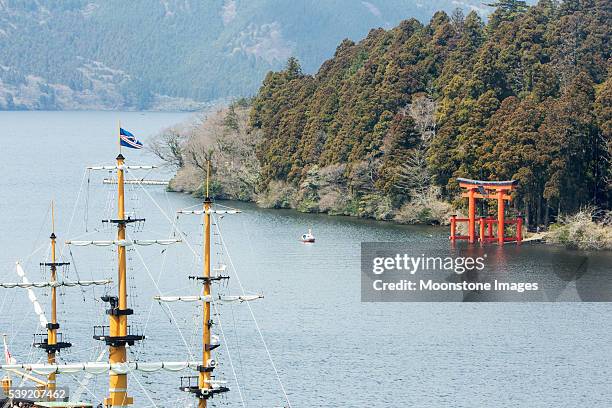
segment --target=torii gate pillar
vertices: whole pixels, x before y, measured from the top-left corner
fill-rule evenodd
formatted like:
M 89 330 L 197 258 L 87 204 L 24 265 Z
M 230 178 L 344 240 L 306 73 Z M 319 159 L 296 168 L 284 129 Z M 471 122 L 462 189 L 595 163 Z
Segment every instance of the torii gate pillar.
M 469 243 L 475 243 L 476 238 L 475 233 L 475 219 L 476 207 L 475 190 L 476 189 L 472 188 L 468 190 L 468 214 L 469 212 L 468 220 L 469 218 L 468 225 L 468 231 Z
M 498 214 L 498 242 L 500 245 L 504 245 L 505 219 L 505 209 L 504 196 L 505 190 L 497 190 Z
M 478 240 L 482 243 L 497 241 L 501 246 L 507 241 L 512 241 L 521 242 L 522 238 L 522 217 L 505 219 L 505 201 L 510 202 L 512 199 L 511 192 L 515 190 L 516 184 L 515 180 L 505 181 L 487 181 L 458 178 L 457 180 L 461 188 L 466 189 L 462 196 L 468 199 L 468 218 L 457 218 L 454 214 L 451 218 L 451 233 L 450 238 L 453 242 L 458 239 L 468 240 L 469 243 L 474 243 Z M 497 200 L 497 218 L 489 217 L 479 217 L 479 232 L 477 236 L 476 231 L 476 199 Z M 516 225 L 516 236 L 505 238 L 505 224 L 512 224 Z M 457 222 L 466 222 L 468 231 L 467 235 L 457 235 Z M 493 233 L 493 224 L 497 223 L 497 237 Z

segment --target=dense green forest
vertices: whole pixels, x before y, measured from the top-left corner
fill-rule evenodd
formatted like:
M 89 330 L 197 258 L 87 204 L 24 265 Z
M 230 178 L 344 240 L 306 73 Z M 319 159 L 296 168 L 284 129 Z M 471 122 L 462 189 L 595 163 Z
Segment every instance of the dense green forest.
M 404 21 L 392 29 L 374 29 L 361 42 L 342 41 L 332 58 L 325 62 L 315 75 L 304 74 L 297 59 L 290 59 L 283 71 L 269 72 L 252 104 L 249 126 L 261 135 L 256 151 L 260 166 L 259 190 L 263 201 L 272 206 L 293 206 L 306 211 L 320 211 L 408 221 L 443 213 L 449 210 L 440 203 L 457 199 L 457 177 L 498 180 L 517 179 L 519 188 L 512 210 L 524 212 L 530 225 L 545 224 L 560 215 L 574 212 L 587 205 L 611 209 L 612 89 L 610 50 L 612 15 L 610 0 L 542 0 L 533 7 L 520 0 L 500 0 L 485 24 L 477 13 L 437 12 L 426 26 L 414 18 Z
M 409 15 L 427 21 L 437 8 L 450 10 L 455 6 L 452 0 L 421 2 L 414 0 L 325 1 L 305 0 L 145 0 L 135 1 L 113 0 L 2 0 L 0 4 L 0 109 L 115 109 L 126 108 L 147 109 L 162 104 L 158 95 L 202 101 L 253 95 L 267 72 L 272 69 L 280 69 L 290 55 L 299 57 L 307 72 L 312 72 L 333 53 L 336 44 L 344 37 L 362 38 L 372 26 L 390 27 Z M 489 9 L 477 0 L 465 0 L 464 7 L 475 7 L 485 15 Z

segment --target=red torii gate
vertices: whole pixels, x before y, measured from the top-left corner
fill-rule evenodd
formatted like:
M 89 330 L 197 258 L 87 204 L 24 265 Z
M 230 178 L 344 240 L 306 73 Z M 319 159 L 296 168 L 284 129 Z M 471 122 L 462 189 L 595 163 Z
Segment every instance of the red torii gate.
M 522 242 L 522 217 L 505 219 L 505 201 L 509 201 L 513 200 L 509 193 L 515 189 L 516 185 L 516 181 L 512 180 L 508 181 L 490 181 L 474 180 L 462 178 L 457 178 L 460 187 L 468 191 L 462 193 L 462 197 L 468 197 L 468 218 L 457 218 L 456 215 L 451 216 L 451 229 L 450 238 L 453 242 L 458 239 L 468 240 L 469 243 L 476 243 L 476 199 L 496 199 L 498 204 L 497 218 L 493 218 L 479 217 L 479 233 L 478 238 L 481 243 L 496 241 L 501 245 L 507 241 L 511 241 Z M 468 222 L 468 235 L 456 235 L 456 222 Z M 516 224 L 516 237 L 505 237 L 505 224 Z M 497 223 L 497 238 L 493 233 L 493 224 Z M 488 227 L 485 233 L 485 224 Z

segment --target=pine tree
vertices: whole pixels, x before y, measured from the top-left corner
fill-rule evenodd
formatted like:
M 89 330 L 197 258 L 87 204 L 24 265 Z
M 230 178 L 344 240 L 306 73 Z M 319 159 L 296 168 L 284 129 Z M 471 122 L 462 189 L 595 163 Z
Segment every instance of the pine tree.
M 261 187 L 265 189 L 272 181 L 288 181 L 297 189 L 317 178 L 319 171 L 339 171 L 348 201 L 387 200 L 397 207 L 410 198 L 410 191 L 431 182 L 440 187 L 444 197 L 452 201 L 458 191 L 456 177 L 487 179 L 516 179 L 520 183 L 515 208 L 527 213 L 531 225 L 546 223 L 560 211 L 569 213 L 586 204 L 610 207 L 610 161 L 612 153 L 610 108 L 612 97 L 606 64 L 610 57 L 608 22 L 611 15 L 603 0 L 569 0 L 560 4 L 553 0 L 543 0 L 531 7 L 518 0 L 502 0 L 486 25 L 474 11 L 464 17 L 461 13 L 436 13 L 427 26 L 415 20 L 406 20 L 392 30 L 374 29 L 360 43 L 344 40 L 314 76 L 303 74 L 297 60 L 290 58 L 284 70 L 268 74 L 252 104 L 250 125 L 263 133 L 257 152 L 261 165 Z M 435 135 L 423 150 L 422 126 L 406 112 L 413 102 L 426 93 L 435 105 Z

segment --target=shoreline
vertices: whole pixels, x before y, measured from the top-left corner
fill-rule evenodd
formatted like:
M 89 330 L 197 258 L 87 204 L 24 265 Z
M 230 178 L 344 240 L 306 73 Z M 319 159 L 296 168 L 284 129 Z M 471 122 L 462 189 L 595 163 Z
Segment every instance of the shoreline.
M 167 190 L 202 197 L 206 163 L 212 160 L 215 164 L 214 176 L 210 188 L 210 196 L 254 203 L 261 208 L 288 208 L 303 213 L 326 214 L 332 216 L 342 215 L 357 218 L 384 221 L 399 225 L 450 225 L 452 216 L 466 218 L 467 207 L 459 195 L 448 193 L 428 178 L 409 188 L 398 185 L 397 190 L 387 190 L 392 187 L 378 185 L 372 174 L 374 168 L 364 161 L 356 162 L 339 161 L 334 164 L 321 165 L 316 163 L 302 169 L 302 175 L 272 177 L 270 166 L 258 148 L 264 143 L 262 131 L 252 127 L 253 104 L 247 100 L 239 100 L 207 117 L 204 121 L 196 123 L 188 131 L 178 125 L 157 135 L 151 144 L 153 153 L 163 161 L 176 168 Z M 581 207 L 574 213 L 559 213 L 542 220 L 538 211 L 526 211 L 522 230 L 524 238 L 543 241 L 548 244 L 560 244 L 570 248 L 589 250 L 612 250 L 612 211 L 598 211 L 595 207 Z M 510 218 L 522 216 L 515 204 L 504 211 Z M 466 225 L 459 223 L 456 231 L 461 235 L 467 235 Z M 512 236 L 515 227 L 511 222 L 507 227 L 505 236 Z M 427 175 L 427 170 L 420 167 L 409 171 Z M 277 167 L 287 163 L 273 155 Z M 537 225 L 542 234 L 536 238 L 532 235 Z M 400 171 L 396 169 L 400 178 L 406 175 Z
M 335 213 L 327 211 L 301 211 L 298 206 L 291 207 L 287 206 L 281 207 L 274 207 L 262 206 L 255 200 L 246 200 L 222 196 L 214 198 L 221 201 L 238 202 L 248 204 L 263 210 L 283 210 L 295 212 L 297 214 L 304 214 L 325 215 L 329 217 L 342 217 L 354 220 L 360 220 L 376 222 L 381 222 L 389 225 L 396 226 L 434 227 L 438 230 L 442 228 L 449 229 L 449 223 L 428 223 L 424 222 L 402 223 L 392 218 L 388 219 L 379 219 L 351 214 Z M 524 231 L 522 244 L 537 244 L 562 248 L 569 250 L 606 252 L 611 250 L 608 248 L 598 248 L 582 247 L 579 245 L 569 245 L 563 242 L 556 242 L 553 238 L 553 233 L 555 228 L 561 228 L 551 224 L 551 230 L 538 232 L 534 232 Z M 198 191 L 182 190 L 172 189 L 170 184 L 167 192 L 190 195 L 196 198 L 202 198 Z
M 393 218 L 379 219 L 372 217 L 361 216 L 353 214 L 341 213 L 326 211 L 302 211 L 299 206 L 263 206 L 256 200 L 246 200 L 234 197 L 216 196 L 213 199 L 225 201 L 231 201 L 251 204 L 261 209 L 278 210 L 291 210 L 301 214 L 311 214 L 326 215 L 332 217 L 346 217 L 356 219 L 368 220 L 388 223 L 394 225 L 413 225 L 422 226 L 443 227 L 447 227 L 451 224 L 447 223 L 433 222 L 429 223 L 425 222 L 403 223 L 398 221 Z M 169 186 L 167 192 L 190 195 L 196 198 L 203 198 L 203 196 L 196 191 L 174 189 Z

